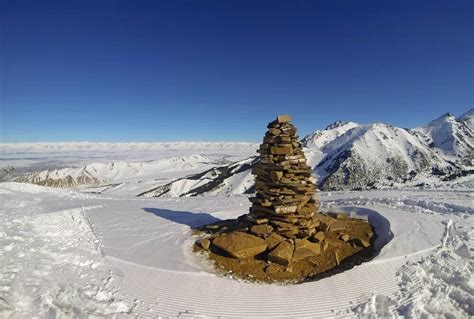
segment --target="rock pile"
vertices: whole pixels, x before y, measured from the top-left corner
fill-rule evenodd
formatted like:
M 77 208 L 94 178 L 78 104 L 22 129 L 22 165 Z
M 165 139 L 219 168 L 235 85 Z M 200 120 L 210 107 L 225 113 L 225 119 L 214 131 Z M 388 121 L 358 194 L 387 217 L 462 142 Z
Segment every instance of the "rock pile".
M 266 226 L 255 226 L 254 229 L 268 230 L 286 238 L 305 238 L 315 234 L 315 227 L 319 226 L 319 220 L 315 217 L 319 204 L 314 197 L 316 191 L 315 178 L 311 175 L 312 170 L 306 163 L 306 158 L 296 134 L 296 128 L 290 123 L 291 117 L 287 115 L 281 115 L 274 121 L 268 124 L 268 129 L 259 150 L 260 156 L 260 161 L 255 167 L 252 173 L 256 175 L 256 196 L 250 199 L 253 204 L 248 215 L 249 221 L 256 225 L 268 225 Z
M 194 246 L 194 250 L 207 252 L 218 268 L 244 278 L 271 282 L 275 281 L 300 280 L 328 271 L 339 265 L 341 261 L 360 252 L 367 253 L 374 234 L 370 225 L 364 220 L 351 218 L 344 214 L 332 214 L 318 213 L 319 203 L 315 198 L 316 186 L 312 171 L 308 165 L 290 116 L 281 115 L 267 125 L 268 130 L 259 149 L 260 160 L 254 168 L 256 195 L 250 198 L 252 205 L 248 214 L 240 216 L 237 220 L 226 220 L 203 226 L 196 230 L 200 238 Z M 361 259 L 353 259 L 357 262 Z

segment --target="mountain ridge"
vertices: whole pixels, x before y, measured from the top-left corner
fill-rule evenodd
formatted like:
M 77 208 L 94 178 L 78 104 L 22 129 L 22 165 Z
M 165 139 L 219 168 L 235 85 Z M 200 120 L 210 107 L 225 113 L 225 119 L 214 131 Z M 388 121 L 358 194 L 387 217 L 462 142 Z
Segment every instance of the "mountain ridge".
M 317 130 L 305 136 L 302 140 L 308 158 L 318 179 L 319 188 L 323 190 L 351 190 L 429 185 L 435 185 L 472 175 L 474 171 L 474 132 L 471 124 L 474 117 L 474 109 L 470 110 L 458 117 L 447 112 L 424 126 L 408 129 L 382 123 L 361 124 L 349 121 L 337 121 L 329 125 L 323 130 Z M 152 187 L 150 180 L 148 189 L 141 188 L 140 193 L 132 194 L 145 197 L 154 196 L 168 196 L 172 197 L 205 195 L 234 194 L 245 194 L 252 191 L 253 177 L 250 172 L 252 167 L 256 162 L 257 156 L 228 164 L 215 162 L 214 166 L 203 167 L 203 171 L 179 177 Z M 108 178 L 94 180 L 83 177 L 81 183 L 97 185 L 115 180 Z M 22 181 L 41 183 L 40 181 L 22 175 Z M 236 147 L 255 147 L 252 143 L 244 144 L 235 143 Z M 115 187 L 108 187 L 103 190 L 112 193 Z M 190 142 L 185 142 L 186 147 L 193 147 Z M 71 187 L 78 186 L 70 181 Z M 64 187 L 59 182 L 58 187 Z
M 472 130 L 449 113 L 440 117 L 421 128 L 409 129 L 401 128 L 379 122 L 370 124 L 360 124 L 348 121 L 337 121 L 331 124 L 324 130 L 318 130 L 304 137 L 302 141 L 309 160 L 314 153 L 317 159 L 313 169 L 317 176 L 319 188 L 323 190 L 352 190 L 393 187 L 430 185 L 458 179 L 474 173 L 474 164 L 472 160 L 474 136 Z M 215 185 L 214 189 L 208 189 L 204 194 L 214 195 L 235 193 L 235 190 L 225 191 L 226 187 L 220 187 L 220 183 L 207 181 Z M 442 133 L 448 133 L 456 138 L 441 144 L 432 143 Z M 174 196 L 191 196 L 199 194 L 190 187 L 187 192 L 179 194 L 175 193 Z M 461 143 L 462 148 L 452 146 L 446 149 L 437 147 L 444 146 L 447 142 L 456 145 Z M 434 123 L 445 122 L 444 118 L 449 118 L 448 127 L 444 125 L 434 127 Z M 246 184 L 252 186 L 253 176 L 248 174 Z M 195 177 L 186 177 L 179 180 L 181 184 L 187 179 L 195 179 Z M 144 192 L 143 196 L 154 196 L 158 195 Z M 446 152 L 451 149 L 459 153 Z M 167 187 L 173 187 L 172 181 Z M 165 193 L 157 196 L 167 196 Z M 245 190 L 244 194 L 252 190 Z

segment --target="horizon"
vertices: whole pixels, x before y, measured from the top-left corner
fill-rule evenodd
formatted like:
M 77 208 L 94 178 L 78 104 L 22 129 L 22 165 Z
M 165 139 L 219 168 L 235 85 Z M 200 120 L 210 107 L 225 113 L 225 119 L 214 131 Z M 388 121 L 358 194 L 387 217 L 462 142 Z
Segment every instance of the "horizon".
M 0 145 L 13 144 L 45 144 L 78 143 L 88 143 L 92 144 L 96 143 L 113 144 L 162 144 L 185 143 L 237 143 L 235 144 L 241 143 L 258 144 L 263 137 L 263 133 L 261 139 L 256 141 L 248 140 L 148 140 L 150 141 L 142 140 L 131 140 L 113 141 L 99 140 L 95 141 L 91 140 L 68 140 L 46 141 L 32 141 L 10 142 L 4 142 L 0 141 Z M 444 116 L 449 115 L 454 116 L 457 120 L 463 115 L 469 112 L 473 112 L 474 108 L 471 108 L 460 114 L 454 114 L 450 112 L 446 112 L 428 121 L 424 124 L 427 125 L 431 122 Z M 313 130 L 306 134 L 298 136 L 301 139 L 317 131 L 323 131 L 329 126 L 339 121 L 344 122 L 354 122 L 349 120 L 335 120 L 327 125 L 323 128 Z M 377 123 L 381 123 L 389 125 L 392 124 L 378 121 L 370 123 L 362 123 L 356 122 L 358 125 L 369 125 Z M 414 127 L 406 129 L 414 129 Z M 424 126 L 421 125 L 417 127 Z
M 0 143 L 102 142 L 106 143 L 227 142 L 258 142 L 262 138 L 266 124 L 278 114 L 291 114 L 301 138 L 338 120 L 367 124 L 378 122 L 406 128 L 422 126 L 448 112 L 458 117 L 474 106 L 474 65 L 473 2 L 463 0 L 452 2 L 442 1 L 381 3 L 377 1 L 330 3 L 323 2 L 217 1 L 136 2 L 126 1 L 101 2 L 85 1 L 12 1 L 0 2 L 4 29 L 0 31 Z

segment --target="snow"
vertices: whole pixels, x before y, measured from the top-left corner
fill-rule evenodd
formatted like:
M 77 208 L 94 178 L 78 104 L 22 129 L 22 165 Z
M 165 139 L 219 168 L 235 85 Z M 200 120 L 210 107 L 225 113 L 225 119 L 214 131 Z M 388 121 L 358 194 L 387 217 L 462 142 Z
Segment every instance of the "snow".
M 174 153 L 178 150 L 196 152 L 196 150 L 214 150 L 225 149 L 228 151 L 240 152 L 244 151 L 249 147 L 255 146 L 255 143 L 241 142 L 204 142 L 194 141 L 190 142 L 180 141 L 178 142 L 167 142 L 145 143 L 134 142 L 132 143 L 83 142 L 62 142 L 40 143 L 0 143 L 0 151 L 3 153 L 19 153 L 40 154 L 44 153 L 51 154 L 55 152 L 78 152 L 82 151 L 89 152 L 108 152 L 112 154 L 134 151 L 137 155 L 141 152 L 156 152 L 161 153 L 170 151 Z
M 215 160 L 220 160 L 224 159 L 228 162 L 242 159 L 255 154 L 257 143 L 237 142 L 169 142 L 147 143 L 112 143 L 90 142 L 57 142 L 53 143 L 0 143 L 0 167 L 14 166 L 17 171 L 28 172 L 50 169 L 56 169 L 66 167 L 80 167 L 95 162 L 100 163 L 121 162 L 141 162 L 168 159 L 173 157 L 188 156 L 199 154 Z
M 472 277 L 472 237 L 474 205 L 472 189 L 450 190 L 391 190 L 319 193 L 323 209 L 340 210 L 369 219 L 379 235 L 377 242 L 380 252 L 376 258 L 337 275 L 297 285 L 255 284 L 216 274 L 204 258 L 194 255 L 190 249 L 193 239 L 190 234 L 190 227 L 220 219 L 233 218 L 247 212 L 250 203 L 246 196 L 230 196 L 171 198 L 133 198 L 90 194 L 18 183 L 0 183 L 0 268 L 0 316 L 20 318 L 108 316 L 131 317 L 281 317 L 400 317 L 417 318 L 425 316 L 461 318 L 474 315 Z
M 418 261 L 408 262 L 397 275 L 397 281 L 402 291 L 413 291 L 409 295 L 412 301 L 403 307 L 399 307 L 396 300 L 382 295 L 373 294 L 370 300 L 356 307 L 353 312 L 361 317 L 376 318 L 383 316 L 402 316 L 410 318 L 434 317 L 457 318 L 472 316 L 474 312 L 474 303 L 472 279 L 472 256 L 466 242 L 461 241 L 464 236 L 470 236 L 471 230 L 461 224 L 456 225 L 451 219 L 444 223 L 447 227 L 442 245 L 432 254 L 425 256 Z M 413 276 L 405 276 L 410 272 Z M 470 237 L 464 239 L 469 241 Z
M 130 192 L 132 188 L 138 191 L 143 191 L 148 189 L 150 184 L 155 185 L 157 180 L 163 181 L 163 183 L 180 175 L 186 175 L 199 172 L 205 169 L 220 165 L 218 161 L 209 158 L 199 154 L 192 154 L 194 155 L 168 158 L 153 161 L 137 162 L 121 162 L 93 163 L 77 168 L 66 168 L 40 171 L 17 177 L 16 181 L 35 183 L 45 183 L 44 186 L 57 186 L 57 183 L 63 187 L 80 187 L 92 192 L 103 192 L 110 188 L 114 188 L 113 191 L 117 193 L 117 187 L 126 188 L 126 192 Z
M 123 302 L 119 297 L 120 293 L 113 288 L 113 271 L 105 262 L 99 243 L 93 234 L 84 215 L 87 210 L 93 209 L 98 206 L 77 206 L 62 202 L 55 204 L 56 200 L 60 198 L 68 202 L 88 198 L 80 194 L 73 194 L 56 190 L 52 192 L 46 188 L 25 184 L 2 185 L 0 214 L 2 222 L 0 229 L 0 292 L 0 317 L 22 318 L 75 317 L 127 314 L 132 308 L 133 304 Z M 50 201 L 46 209 L 43 205 L 45 201 Z
M 309 135 L 304 138 L 302 142 L 306 147 L 315 148 L 321 148 L 326 145 L 343 135 L 350 130 L 359 126 L 359 124 L 352 122 L 346 122 L 338 121 L 328 126 L 325 130 L 318 130 Z
M 454 157 L 468 153 L 471 153 L 474 148 L 474 135 L 472 129 L 467 126 L 462 121 L 467 120 L 469 124 L 469 118 L 472 118 L 472 114 L 467 113 L 458 119 L 453 115 L 449 113 L 447 113 L 442 116 L 430 122 L 427 126 L 415 129 L 419 132 L 424 135 L 428 142 L 429 142 L 443 153 L 451 157 Z
M 252 157 L 230 164 L 226 166 L 216 167 L 203 172 L 182 177 L 174 180 L 167 184 L 161 185 L 140 194 L 138 196 L 151 197 L 174 197 L 204 195 L 208 196 L 225 195 L 236 195 L 245 193 L 254 185 L 254 177 L 251 173 L 252 166 L 256 161 L 256 157 Z

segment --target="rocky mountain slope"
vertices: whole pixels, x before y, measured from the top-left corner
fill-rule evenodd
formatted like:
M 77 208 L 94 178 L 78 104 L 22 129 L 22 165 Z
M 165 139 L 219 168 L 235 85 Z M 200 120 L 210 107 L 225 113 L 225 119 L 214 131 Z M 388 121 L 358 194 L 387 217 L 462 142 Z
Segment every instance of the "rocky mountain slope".
M 364 125 L 341 123 L 325 130 L 342 132 L 339 136 L 325 143 L 320 142 L 321 137 L 317 134 L 304 138 L 305 145 L 309 147 L 320 144 L 320 149 L 324 155 L 321 161 L 316 165 L 315 170 L 319 178 L 319 185 L 321 189 L 332 190 L 375 188 L 390 186 L 430 184 L 453 179 L 472 172 L 474 143 L 474 137 L 473 128 L 465 124 L 472 116 L 472 110 L 459 118 L 446 114 L 425 126 L 411 130 L 380 123 Z

